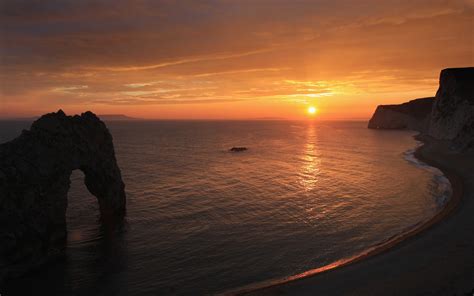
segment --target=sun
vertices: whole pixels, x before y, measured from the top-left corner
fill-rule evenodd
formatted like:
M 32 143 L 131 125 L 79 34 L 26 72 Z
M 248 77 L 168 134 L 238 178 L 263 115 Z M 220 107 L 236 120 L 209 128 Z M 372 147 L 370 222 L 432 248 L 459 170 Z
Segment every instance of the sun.
M 313 106 L 309 106 L 307 110 L 308 113 L 312 115 L 313 115 L 317 112 L 317 108 L 316 108 Z

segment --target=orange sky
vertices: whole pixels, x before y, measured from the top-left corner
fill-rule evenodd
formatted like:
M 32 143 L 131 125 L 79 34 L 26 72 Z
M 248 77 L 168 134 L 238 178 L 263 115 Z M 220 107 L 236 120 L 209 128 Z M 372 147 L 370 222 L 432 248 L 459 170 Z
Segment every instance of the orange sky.
M 449 67 L 473 66 L 474 0 L 427 1 L 379 0 L 338 1 L 334 0 L 292 1 L 246 0 L 160 1 L 142 0 L 72 1 L 34 0 L 28 1 L 6 0 L 1 3 L 0 34 L 0 118 L 35 116 L 61 108 L 70 114 L 90 110 L 99 114 L 120 113 L 135 117 L 195 119 L 202 118 L 237 119 L 272 117 L 299 119 L 307 117 L 306 110 L 309 105 L 317 106 L 320 119 L 368 119 L 377 104 L 397 103 L 420 97 L 433 96 L 436 92 L 440 70 Z

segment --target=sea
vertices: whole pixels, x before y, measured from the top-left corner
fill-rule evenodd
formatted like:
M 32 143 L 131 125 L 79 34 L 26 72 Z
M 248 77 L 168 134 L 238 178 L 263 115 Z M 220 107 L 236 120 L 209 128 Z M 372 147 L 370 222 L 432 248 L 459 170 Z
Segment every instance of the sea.
M 86 190 L 82 171 L 74 171 L 71 177 L 67 214 L 68 239 L 64 255 L 19 279 L 8 281 L 6 289 L 10 294 L 47 295 L 211 295 L 236 291 L 243 288 L 304 273 L 359 254 L 416 227 L 442 210 L 452 191 L 448 180 L 440 171 L 421 162 L 412 155 L 419 144 L 413 137 L 416 132 L 393 130 L 370 130 L 364 121 L 204 121 L 137 121 L 106 121 L 113 138 L 117 160 L 126 186 L 127 212 L 122 230 L 110 233 L 101 226 L 97 199 Z M 0 121 L 0 142 L 6 142 L 19 135 L 22 129 L 29 129 L 30 121 Z M 229 152 L 231 147 L 248 147 L 247 151 Z

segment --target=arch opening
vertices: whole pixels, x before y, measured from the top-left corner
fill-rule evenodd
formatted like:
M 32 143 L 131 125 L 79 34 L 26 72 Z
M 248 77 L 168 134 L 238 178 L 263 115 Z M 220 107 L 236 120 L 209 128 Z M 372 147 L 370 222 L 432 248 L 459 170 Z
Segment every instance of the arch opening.
M 85 184 L 85 176 L 84 172 L 78 169 L 72 171 L 70 178 L 70 187 L 67 196 L 66 224 L 67 230 L 67 238 L 68 244 L 74 244 L 94 240 L 101 236 L 100 231 L 101 222 L 100 219 L 100 209 L 98 199 L 90 192 Z

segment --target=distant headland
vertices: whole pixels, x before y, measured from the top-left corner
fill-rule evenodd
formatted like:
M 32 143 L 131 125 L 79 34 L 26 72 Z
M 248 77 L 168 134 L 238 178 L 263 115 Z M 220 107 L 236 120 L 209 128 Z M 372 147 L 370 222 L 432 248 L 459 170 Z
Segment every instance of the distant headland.
M 122 114 L 98 114 L 100 115 L 96 115 L 102 120 L 107 121 L 122 121 L 137 120 L 141 120 L 141 118 L 132 117 Z

